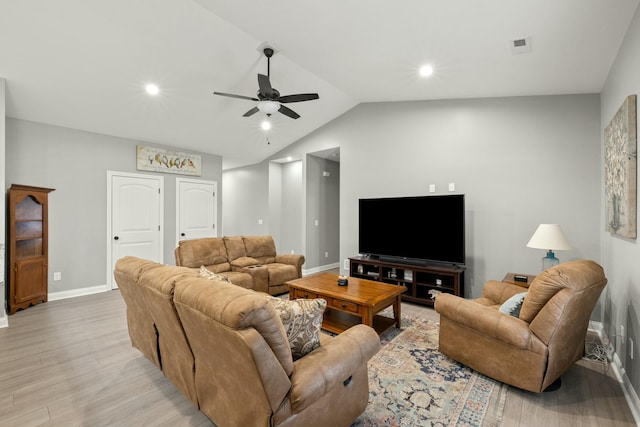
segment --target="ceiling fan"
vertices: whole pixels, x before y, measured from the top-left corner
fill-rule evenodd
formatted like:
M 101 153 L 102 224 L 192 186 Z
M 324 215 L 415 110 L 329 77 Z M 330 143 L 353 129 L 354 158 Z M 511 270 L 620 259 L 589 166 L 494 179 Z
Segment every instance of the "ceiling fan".
M 249 100 L 257 102 L 257 105 L 245 113 L 242 117 L 248 117 L 260 111 L 264 112 L 268 117 L 277 111 L 291 118 L 296 119 L 301 116 L 283 104 L 319 99 L 319 95 L 315 93 L 296 94 L 281 96 L 279 91 L 271 86 L 270 79 L 270 59 L 274 53 L 273 48 L 266 47 L 262 51 L 267 58 L 267 75 L 258 74 L 258 83 L 259 87 L 256 97 L 252 97 L 240 95 L 218 92 L 212 92 L 216 95 Z

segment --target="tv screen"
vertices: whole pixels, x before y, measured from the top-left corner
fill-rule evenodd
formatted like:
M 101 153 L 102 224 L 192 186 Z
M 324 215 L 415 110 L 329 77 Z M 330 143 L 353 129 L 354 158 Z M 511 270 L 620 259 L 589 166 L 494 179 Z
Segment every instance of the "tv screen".
M 398 260 L 465 265 L 465 218 L 464 195 L 438 195 L 434 196 L 359 199 L 359 250 L 360 254 L 392 258 Z

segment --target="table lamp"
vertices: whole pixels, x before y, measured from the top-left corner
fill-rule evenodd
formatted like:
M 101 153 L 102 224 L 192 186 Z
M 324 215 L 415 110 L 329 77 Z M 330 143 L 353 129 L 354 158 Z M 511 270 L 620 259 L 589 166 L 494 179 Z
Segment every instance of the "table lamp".
M 563 232 L 558 224 L 540 224 L 526 246 L 531 248 L 544 249 L 548 251 L 546 255 L 542 260 L 543 271 L 554 266 L 559 264 L 559 259 L 555 257 L 553 250 L 569 250 L 571 248 Z

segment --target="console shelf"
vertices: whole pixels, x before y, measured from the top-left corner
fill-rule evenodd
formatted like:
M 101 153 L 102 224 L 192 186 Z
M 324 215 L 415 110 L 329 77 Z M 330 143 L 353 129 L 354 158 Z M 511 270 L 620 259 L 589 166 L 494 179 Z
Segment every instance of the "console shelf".
M 464 293 L 464 267 L 433 265 L 418 266 L 379 260 L 371 258 L 358 256 L 350 258 L 350 267 L 349 276 L 379 281 L 400 286 L 404 286 L 408 289 L 402 296 L 402 300 L 431 306 L 435 303 L 432 297 L 433 291 L 450 293 L 462 297 Z

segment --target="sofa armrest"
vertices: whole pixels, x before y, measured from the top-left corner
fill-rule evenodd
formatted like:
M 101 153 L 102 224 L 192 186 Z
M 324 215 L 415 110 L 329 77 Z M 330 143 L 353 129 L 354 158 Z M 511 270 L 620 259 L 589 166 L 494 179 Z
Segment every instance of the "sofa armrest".
M 295 266 L 298 272 L 298 277 L 302 277 L 302 266 L 305 261 L 304 255 L 294 254 L 280 254 L 275 256 L 275 263 L 289 264 Z
M 543 354 L 547 351 L 547 347 L 530 329 L 528 323 L 518 318 L 505 314 L 486 306 L 449 294 L 443 293 L 436 298 L 435 309 L 441 317 L 449 320 L 479 333 L 520 349 L 531 351 L 536 353 Z
M 310 353 L 294 362 L 294 369 L 291 379 L 292 385 L 290 393 L 290 401 L 293 412 L 299 412 L 320 399 L 334 387 L 341 387 L 362 364 L 366 364 L 368 360 L 376 354 L 380 347 L 379 335 L 370 327 L 361 324 L 352 327 L 319 347 Z

